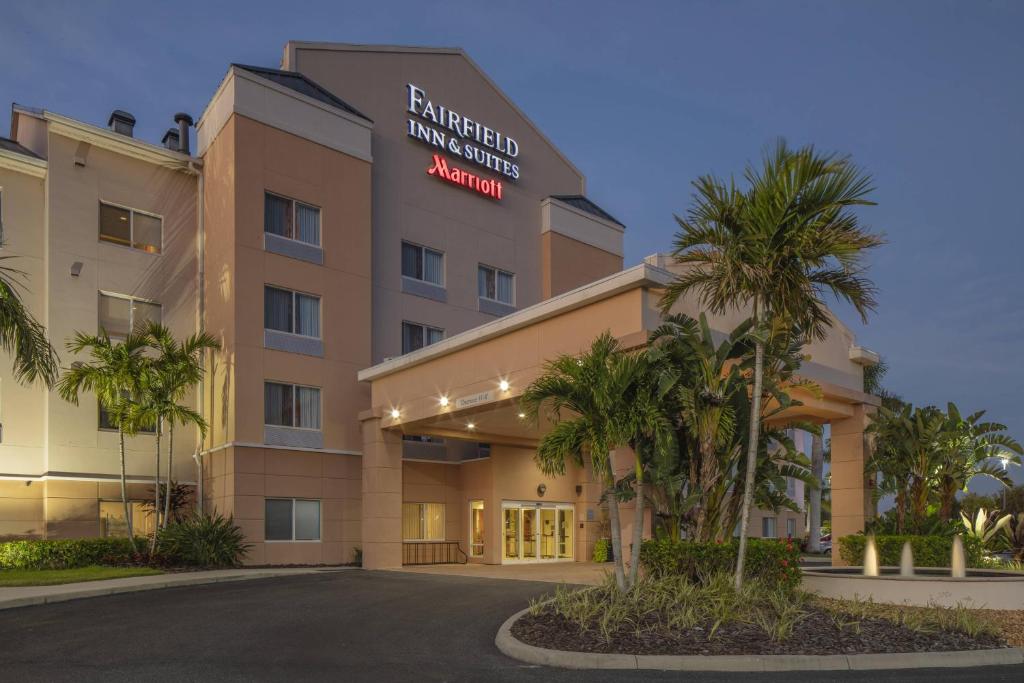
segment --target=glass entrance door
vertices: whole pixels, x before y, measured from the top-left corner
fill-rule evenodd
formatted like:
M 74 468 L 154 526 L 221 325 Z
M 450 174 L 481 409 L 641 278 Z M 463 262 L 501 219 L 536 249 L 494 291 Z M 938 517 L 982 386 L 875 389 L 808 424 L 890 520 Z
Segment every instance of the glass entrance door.
M 573 532 L 574 508 L 571 504 L 514 502 L 503 502 L 502 509 L 504 533 L 503 562 L 526 561 L 564 561 L 573 559 Z

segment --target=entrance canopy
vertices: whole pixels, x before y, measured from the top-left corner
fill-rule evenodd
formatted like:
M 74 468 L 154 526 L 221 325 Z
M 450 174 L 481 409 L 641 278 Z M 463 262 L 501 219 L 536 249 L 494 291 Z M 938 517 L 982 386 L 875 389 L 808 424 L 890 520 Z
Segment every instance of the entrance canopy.
M 384 474 L 367 472 L 382 468 L 400 481 L 385 483 L 379 493 L 400 492 L 402 435 L 432 436 L 533 450 L 549 425 L 532 423 L 519 412 L 518 400 L 527 386 L 542 373 L 547 362 L 561 354 L 575 355 L 587 349 L 597 336 L 608 330 L 625 348 L 641 348 L 662 320 L 658 302 L 674 274 L 656 262 L 644 263 L 424 348 L 361 371 L 358 378 L 371 384 L 371 409 L 362 415 L 364 438 L 364 559 L 373 565 L 375 540 L 366 534 L 380 527 L 371 520 L 375 509 L 373 486 Z M 863 476 L 865 411 L 878 404 L 876 398 L 863 393 L 863 366 L 877 361 L 877 356 L 857 346 L 850 330 L 837 320 L 826 340 L 809 345 L 800 376 L 815 381 L 821 393 L 800 392 L 801 405 L 779 419 L 799 418 L 832 425 L 833 524 L 841 534 L 845 523 L 854 531 L 862 528 L 868 508 Z M 723 316 L 708 316 L 712 329 L 724 336 L 746 316 L 738 312 Z M 699 316 L 695 302 L 680 300 L 672 311 Z M 389 549 L 383 566 L 393 565 L 397 550 Z M 400 535 L 380 542 L 400 543 Z

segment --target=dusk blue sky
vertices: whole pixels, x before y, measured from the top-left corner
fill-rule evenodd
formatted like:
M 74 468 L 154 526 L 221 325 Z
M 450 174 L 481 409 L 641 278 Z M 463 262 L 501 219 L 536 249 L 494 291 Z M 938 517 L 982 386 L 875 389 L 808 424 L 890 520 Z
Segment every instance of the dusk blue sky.
M 1021 256 L 1024 251 L 1024 38 L 1024 3 L 1011 1 L 753 2 L 358 2 L 88 2 L 33 2 L 6 6 L 0 33 L 0 101 L 40 107 L 104 126 L 112 108 L 128 109 L 138 117 L 137 136 L 157 142 L 177 110 L 200 114 L 231 61 L 277 67 L 287 39 L 463 47 L 588 177 L 588 195 L 627 225 L 626 265 L 670 246 L 677 214 L 690 205 L 692 180 L 701 173 L 736 174 L 778 136 L 850 155 L 875 176 L 877 207 L 863 211 L 865 222 L 886 234 L 889 242 L 872 257 L 871 276 L 880 288 L 880 307 L 865 327 L 843 307 L 839 314 L 855 329 L 860 343 L 881 353 L 891 365 L 887 386 L 916 404 L 956 402 L 965 412 L 987 407 L 990 418 L 1006 422 L 1015 436 L 1024 440 L 1024 363 L 1021 358 L 1024 312 Z

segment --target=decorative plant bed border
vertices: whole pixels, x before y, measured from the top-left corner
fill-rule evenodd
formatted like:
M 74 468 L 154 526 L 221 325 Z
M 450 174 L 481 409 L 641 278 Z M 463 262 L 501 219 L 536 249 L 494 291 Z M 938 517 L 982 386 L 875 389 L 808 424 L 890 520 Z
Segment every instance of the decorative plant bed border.
M 512 635 L 512 625 L 529 612 L 528 608 L 518 612 L 505 621 L 495 637 L 495 644 L 502 653 L 512 658 L 532 664 L 573 669 L 638 669 L 684 671 L 721 671 L 744 672 L 816 670 L 871 670 L 925 668 L 948 668 L 1024 664 L 1024 650 L 1017 648 L 1005 648 L 944 652 L 838 655 L 745 655 L 723 656 L 679 655 L 645 655 L 588 653 L 546 649 L 524 643 Z

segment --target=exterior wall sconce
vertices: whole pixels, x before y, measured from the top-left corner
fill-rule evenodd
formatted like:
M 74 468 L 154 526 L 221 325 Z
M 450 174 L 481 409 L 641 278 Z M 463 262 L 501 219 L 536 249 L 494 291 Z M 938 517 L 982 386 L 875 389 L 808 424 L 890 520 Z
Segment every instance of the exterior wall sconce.
M 83 268 L 83 263 L 79 261 L 76 261 L 71 264 L 70 273 L 71 277 L 79 277 L 80 274 Z
M 504 392 L 508 391 L 510 386 L 508 381 L 506 379 L 502 379 L 499 383 L 499 387 L 500 391 Z
M 543 497 L 545 494 L 547 489 L 546 484 L 542 483 L 538 485 L 537 489 L 537 493 L 539 497 Z

